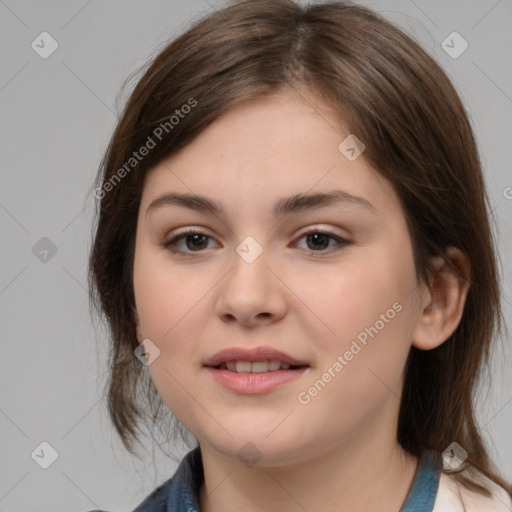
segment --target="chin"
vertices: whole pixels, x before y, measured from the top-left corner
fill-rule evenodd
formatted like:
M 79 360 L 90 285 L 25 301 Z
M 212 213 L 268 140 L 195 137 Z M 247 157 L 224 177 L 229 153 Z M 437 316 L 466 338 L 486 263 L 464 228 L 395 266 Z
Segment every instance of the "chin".
M 200 443 L 205 442 L 214 450 L 232 460 L 241 462 L 248 467 L 276 467 L 285 466 L 302 461 L 317 452 L 318 448 L 305 443 L 304 437 L 299 434 L 295 436 L 289 434 L 284 429 L 279 436 L 274 432 L 268 436 L 268 428 L 265 432 L 245 428 L 243 433 L 236 432 L 228 428 L 233 437 L 226 435 L 219 439 L 203 438 Z

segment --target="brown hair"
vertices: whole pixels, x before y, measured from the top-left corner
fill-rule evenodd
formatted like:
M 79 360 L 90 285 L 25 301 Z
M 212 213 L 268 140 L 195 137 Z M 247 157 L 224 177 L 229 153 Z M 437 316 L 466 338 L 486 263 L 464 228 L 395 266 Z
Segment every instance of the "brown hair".
M 468 256 L 472 269 L 471 284 L 461 322 L 451 337 L 435 350 L 423 351 L 412 347 L 408 359 L 396 437 L 405 450 L 419 457 L 427 448 L 440 453 L 455 440 L 468 452 L 468 463 L 509 491 L 491 463 L 474 416 L 474 394 L 482 368 L 489 363 L 490 350 L 502 327 L 497 260 L 489 219 L 490 212 L 475 138 L 466 112 L 456 90 L 440 66 L 412 38 L 370 9 L 344 2 L 324 2 L 302 7 L 290 0 L 253 0 L 233 3 L 195 22 L 191 28 L 162 49 L 149 65 L 128 99 L 100 167 L 95 185 L 100 189 L 99 215 L 90 256 L 89 279 L 92 305 L 107 318 L 111 338 L 108 395 L 109 415 L 126 448 L 133 454 L 133 442 L 138 440 L 138 422 L 149 410 L 154 424 L 162 403 L 154 386 L 133 351 L 138 345 L 133 315 L 135 305 L 132 278 L 137 215 L 146 171 L 188 143 L 231 106 L 287 88 L 311 92 L 335 108 L 355 136 L 367 145 L 363 157 L 393 185 L 401 201 L 409 227 L 418 279 L 428 283 L 432 272 L 428 262 L 432 256 L 442 255 L 448 246 L 456 246 Z M 162 137 L 146 156 L 127 170 L 126 162 L 165 124 Z M 465 472 L 456 475 L 463 484 L 488 495 L 486 489 Z M 179 123 L 168 123 L 176 109 L 187 104 L 195 107 L 181 110 Z M 138 403 L 145 383 L 144 408 Z

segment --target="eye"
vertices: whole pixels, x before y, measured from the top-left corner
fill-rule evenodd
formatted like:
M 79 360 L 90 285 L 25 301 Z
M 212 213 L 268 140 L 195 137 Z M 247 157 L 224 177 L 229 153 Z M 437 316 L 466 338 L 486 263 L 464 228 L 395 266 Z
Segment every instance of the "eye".
M 204 249 L 208 248 L 207 240 L 212 238 L 208 235 L 194 229 L 188 229 L 188 230 L 160 244 L 166 249 L 173 253 L 201 252 Z M 184 249 L 178 245 L 184 240 L 185 249 Z
M 190 228 L 184 232 L 175 236 L 169 240 L 161 243 L 164 248 L 175 254 L 192 253 L 199 253 L 208 248 L 208 239 L 213 240 L 213 238 L 206 234 L 193 228 Z M 311 252 L 333 252 L 325 250 L 329 248 L 336 250 L 349 244 L 350 242 L 343 238 L 330 232 L 317 228 L 303 234 L 298 240 L 306 239 L 307 249 Z M 334 247 L 330 246 L 331 241 L 335 242 Z
M 330 232 L 317 228 L 304 233 L 298 240 L 306 239 L 307 249 L 313 252 L 333 252 L 324 250 L 328 248 L 336 250 L 349 244 L 350 242 L 343 238 Z M 334 247 L 329 245 L 331 241 L 335 241 Z

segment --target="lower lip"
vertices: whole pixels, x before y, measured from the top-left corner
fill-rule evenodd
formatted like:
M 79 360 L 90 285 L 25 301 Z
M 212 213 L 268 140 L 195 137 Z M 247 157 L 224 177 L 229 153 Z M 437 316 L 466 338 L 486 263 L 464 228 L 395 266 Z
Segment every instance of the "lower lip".
M 281 385 L 299 378 L 309 367 L 306 366 L 295 370 L 279 370 L 262 373 L 239 373 L 226 370 L 209 367 L 206 368 L 217 382 L 229 389 L 241 394 L 260 394 L 268 392 Z

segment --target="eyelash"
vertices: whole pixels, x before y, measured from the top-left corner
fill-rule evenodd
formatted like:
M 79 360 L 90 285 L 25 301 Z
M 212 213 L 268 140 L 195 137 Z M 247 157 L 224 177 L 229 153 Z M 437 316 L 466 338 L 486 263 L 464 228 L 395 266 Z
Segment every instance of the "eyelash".
M 162 242 L 160 245 L 167 250 L 174 254 L 199 254 L 204 251 L 184 251 L 175 248 L 177 243 L 182 239 L 184 239 L 188 236 L 195 235 L 201 235 L 207 238 L 213 238 L 205 233 L 193 228 L 190 228 L 167 241 Z M 322 249 L 317 251 L 309 250 L 310 254 L 315 256 L 319 253 L 329 254 L 335 251 L 341 250 L 345 246 L 350 245 L 349 241 L 328 231 L 318 228 L 316 228 L 302 234 L 299 238 L 299 240 L 313 234 L 321 234 L 333 239 L 338 243 L 337 247 L 329 249 Z M 323 254 L 319 254 L 320 257 Z

